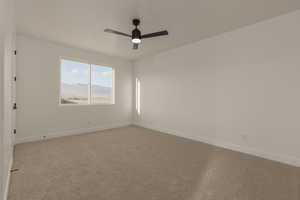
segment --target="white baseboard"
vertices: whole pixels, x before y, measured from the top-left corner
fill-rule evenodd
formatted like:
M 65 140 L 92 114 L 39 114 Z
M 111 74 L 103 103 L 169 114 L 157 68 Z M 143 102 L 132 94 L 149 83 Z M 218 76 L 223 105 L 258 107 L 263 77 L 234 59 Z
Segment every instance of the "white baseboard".
M 215 139 L 201 137 L 201 136 L 196 138 L 194 137 L 187 137 L 183 136 L 182 132 L 170 129 L 147 124 L 139 122 L 133 122 L 134 125 L 150 129 L 169 134 L 187 138 L 189 139 L 198 141 L 216 146 L 231 150 L 240 152 L 252 155 L 270 160 L 271 160 L 298 167 L 300 167 L 300 158 L 295 157 L 287 155 L 282 155 L 275 154 L 271 152 L 267 152 L 263 150 L 239 145 L 228 142 Z
M 13 159 L 12 156 L 9 162 L 9 166 L 7 174 L 7 179 L 5 184 L 4 193 L 4 200 L 7 200 L 8 199 L 8 195 L 10 183 L 11 175 L 11 171 L 13 164 Z
M 122 127 L 127 126 L 132 124 L 132 122 L 127 121 L 125 122 L 121 122 L 103 125 L 95 127 L 84 128 L 67 130 L 55 132 L 45 133 L 41 133 L 40 135 L 27 137 L 23 138 L 16 138 L 16 139 L 15 143 L 18 144 L 29 142 L 38 141 L 53 138 L 65 136 L 76 135 L 78 135 L 86 133 L 90 133 L 109 129 Z
M 236 151 L 252 155 L 279 162 L 298 167 L 300 167 L 300 158 L 295 157 L 281 154 L 281 155 L 259 149 L 256 149 L 249 147 L 231 143 L 226 141 L 224 141 L 208 138 L 197 136 L 197 138 L 193 137 L 184 136 L 181 132 L 167 128 L 159 127 L 138 122 L 135 122 L 134 125 L 135 125 L 169 134 L 187 138 L 220 147 Z M 105 130 L 113 128 L 117 128 L 127 126 L 133 124 L 131 122 L 120 122 L 122 123 L 117 123 L 105 125 L 94 127 L 78 129 L 66 130 L 67 131 L 54 132 L 41 135 L 28 137 L 24 138 L 16 138 L 16 144 L 22 143 L 42 140 L 47 139 L 58 137 L 88 133 Z

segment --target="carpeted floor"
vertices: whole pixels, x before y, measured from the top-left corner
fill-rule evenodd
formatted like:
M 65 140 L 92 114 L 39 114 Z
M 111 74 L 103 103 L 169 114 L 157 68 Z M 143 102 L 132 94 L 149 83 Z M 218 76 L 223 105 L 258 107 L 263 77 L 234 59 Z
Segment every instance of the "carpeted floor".
M 14 167 L 20 170 L 12 174 L 9 195 L 9 200 L 300 200 L 300 168 L 293 167 L 264 159 L 216 147 L 202 143 L 137 127 L 132 126 L 83 135 L 65 137 L 38 142 L 16 145 Z

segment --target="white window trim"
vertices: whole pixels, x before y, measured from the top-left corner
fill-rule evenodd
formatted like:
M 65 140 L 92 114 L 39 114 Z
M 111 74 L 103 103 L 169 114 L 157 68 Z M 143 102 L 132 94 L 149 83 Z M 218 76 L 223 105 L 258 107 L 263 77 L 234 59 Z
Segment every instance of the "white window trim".
M 58 60 L 59 72 L 59 88 L 58 105 L 63 107 L 66 106 L 93 106 L 110 105 L 114 105 L 115 103 L 115 68 L 109 65 L 97 64 L 97 62 L 91 62 L 86 60 L 74 58 L 70 57 L 60 56 Z M 89 70 L 89 79 L 91 84 L 91 64 L 92 65 L 98 65 L 100 66 L 112 68 L 112 102 L 110 103 L 90 103 L 91 102 L 91 85 L 90 83 L 88 87 L 89 88 L 88 101 L 89 103 L 85 104 L 62 104 L 61 101 L 61 60 L 69 60 L 71 61 L 84 63 L 90 65 Z

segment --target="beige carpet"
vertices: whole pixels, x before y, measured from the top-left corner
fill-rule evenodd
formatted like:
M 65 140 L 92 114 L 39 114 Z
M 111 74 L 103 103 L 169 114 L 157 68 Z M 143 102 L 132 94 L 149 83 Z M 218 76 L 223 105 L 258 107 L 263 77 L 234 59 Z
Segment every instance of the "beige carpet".
M 206 144 L 137 127 L 127 127 L 89 134 L 59 138 L 45 141 L 16 145 L 14 167 L 20 171 L 12 173 L 9 200 L 300 200 L 300 169 L 271 161 L 240 153 L 219 148 Z

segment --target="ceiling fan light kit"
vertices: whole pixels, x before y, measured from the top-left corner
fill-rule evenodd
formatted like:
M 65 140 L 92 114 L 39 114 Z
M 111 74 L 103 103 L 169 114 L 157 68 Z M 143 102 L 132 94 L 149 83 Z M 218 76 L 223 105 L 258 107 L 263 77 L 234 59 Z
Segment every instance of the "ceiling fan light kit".
M 140 25 L 140 20 L 138 19 L 133 19 L 133 21 L 132 22 L 135 27 L 133 30 L 131 35 L 117 31 L 110 29 L 105 29 L 104 32 L 106 32 L 111 33 L 128 37 L 131 37 L 131 40 L 133 44 L 133 49 L 138 49 L 138 45 L 140 44 L 142 39 L 156 37 L 161 36 L 168 35 L 168 31 L 165 31 L 167 30 L 152 33 L 143 35 L 141 35 L 141 31 L 138 29 L 139 23 Z

